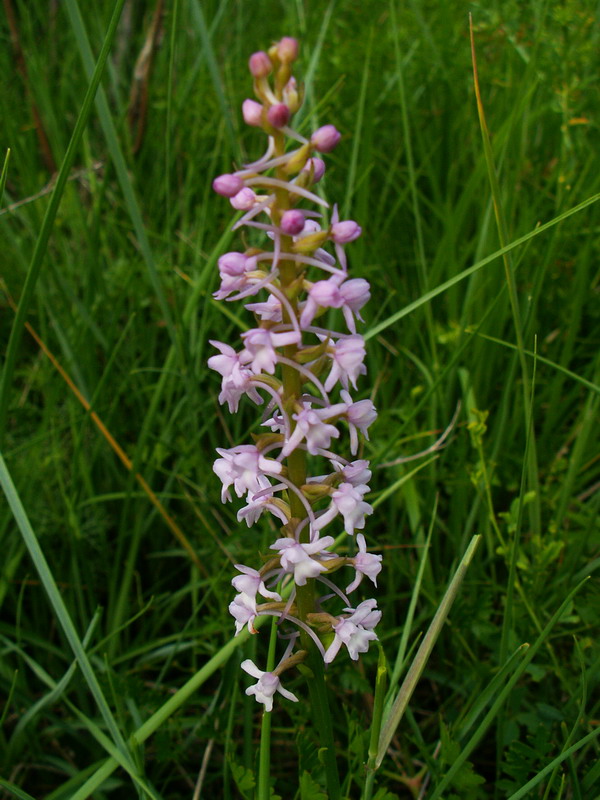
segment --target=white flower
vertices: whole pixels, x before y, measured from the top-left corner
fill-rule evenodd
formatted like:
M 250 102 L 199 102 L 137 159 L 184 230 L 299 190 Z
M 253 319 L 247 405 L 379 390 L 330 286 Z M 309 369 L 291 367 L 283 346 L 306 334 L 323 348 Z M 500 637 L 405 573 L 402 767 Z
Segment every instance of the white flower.
M 301 543 L 286 537 L 276 540 L 270 549 L 279 550 L 281 554 L 281 565 L 284 570 L 294 574 L 295 583 L 299 586 L 305 586 L 307 578 L 313 578 L 327 570 L 327 567 L 310 557 L 320 552 L 334 543 L 333 537 L 327 536 L 309 543 Z
M 233 485 L 238 497 L 242 497 L 248 491 L 255 493 L 271 485 L 264 474 L 265 472 L 279 474 L 283 467 L 278 461 L 265 458 L 254 445 L 242 445 L 228 450 L 217 447 L 217 452 L 223 457 L 218 459 L 214 462 L 213 469 L 223 483 L 221 498 L 223 503 L 230 499 L 229 486 Z
M 367 431 L 368 427 L 377 419 L 377 413 L 375 407 L 371 401 L 367 399 L 353 403 L 349 392 L 342 390 L 340 394 L 347 405 L 346 417 L 350 428 L 351 451 L 352 455 L 356 455 L 358 448 L 358 441 L 357 428 L 361 431 L 367 440 L 369 439 Z
M 345 319 L 349 329 L 354 334 L 356 330 L 354 316 L 364 322 L 359 312 L 362 307 L 367 303 L 370 298 L 370 287 L 368 282 L 364 279 L 359 278 L 348 280 L 340 286 L 340 292 L 343 302 L 342 308 Z
M 259 669 L 249 658 L 241 663 L 242 669 L 252 676 L 258 679 L 257 683 L 247 688 L 245 692 L 248 695 L 255 695 L 257 702 L 263 703 L 266 711 L 270 712 L 273 707 L 273 697 L 276 691 L 291 701 L 298 702 L 298 698 L 291 692 L 282 687 L 279 677 L 271 672 L 265 672 Z
M 208 359 L 208 366 L 218 372 L 222 377 L 221 392 L 218 399 L 221 404 L 227 402 L 231 413 L 237 412 L 240 398 L 246 393 L 256 404 L 262 404 L 262 399 L 255 386 L 251 381 L 253 374 L 247 367 L 243 366 L 241 359 L 244 352 L 238 353 L 230 346 L 215 340 L 210 340 L 211 344 L 219 350 L 221 354 L 213 356 Z
M 328 449 L 332 438 L 338 438 L 340 434 L 339 430 L 333 425 L 324 422 L 323 420 L 335 415 L 342 408 L 328 407 L 320 409 L 314 409 L 305 406 L 303 410 L 292 416 L 297 425 L 280 453 L 286 458 L 305 438 L 308 452 L 314 455 L 318 454 L 319 449 Z
M 235 377 L 223 378 L 221 389 L 219 396 L 219 402 L 222 406 L 226 401 L 231 414 L 237 412 L 240 400 L 243 395 L 247 395 L 253 402 L 259 405 L 263 402 L 262 398 L 258 392 L 255 384 L 250 381 L 253 376 L 249 369 L 241 369 Z
M 366 542 L 363 534 L 357 534 L 356 540 L 360 550 L 353 560 L 355 571 L 355 579 L 346 587 L 346 592 L 350 593 L 356 589 L 361 582 L 365 575 L 371 579 L 376 587 L 377 583 L 376 577 L 382 569 L 381 563 L 382 559 L 382 555 L 371 554 L 366 551 Z
M 248 528 L 255 524 L 265 510 L 268 510 L 284 524 L 289 523 L 289 518 L 284 511 L 273 499 L 271 495 L 264 495 L 257 499 L 254 499 L 254 494 L 249 492 L 246 499 L 248 503 L 237 512 L 237 521 L 245 520 Z
M 240 369 L 240 354 L 235 351 L 231 346 L 216 340 L 209 340 L 209 343 L 215 347 L 220 351 L 221 355 L 216 355 L 209 358 L 207 363 L 210 368 L 218 372 L 221 376 L 226 378 L 230 376 Z
M 274 332 L 265 328 L 254 328 L 241 334 L 246 350 L 250 357 L 252 371 L 256 374 L 263 372 L 274 374 L 277 361 L 277 354 L 275 348 L 291 344 L 299 344 L 300 336 L 297 331 Z
M 360 459 L 343 466 L 334 460 L 333 464 L 334 468 L 343 475 L 344 481 L 354 486 L 362 485 L 366 485 L 371 478 L 372 474 L 368 468 L 370 462 L 364 459 Z
M 263 320 L 278 322 L 282 322 L 282 310 L 280 301 L 274 294 L 270 294 L 266 302 L 250 303 L 246 304 L 245 308 L 255 313 Z
M 355 486 L 349 483 L 341 483 L 331 496 L 332 502 L 330 506 L 322 515 L 317 518 L 317 529 L 319 530 L 334 519 L 337 514 L 341 513 L 344 519 L 345 532 L 353 536 L 355 528 L 362 529 L 365 525 L 365 516 L 374 512 L 371 505 L 363 501 L 363 495 L 369 490 L 368 486 L 360 484 Z
M 382 614 L 380 610 L 375 610 L 378 602 L 374 599 L 369 599 L 361 602 L 356 609 L 349 608 L 345 608 L 344 611 L 353 612 L 348 619 L 356 624 L 360 624 L 371 631 L 377 625 L 381 618 Z
M 362 602 L 356 610 L 346 607 L 345 611 L 354 612 L 348 617 L 339 618 L 338 622 L 333 628 L 335 635 L 334 640 L 325 653 L 324 659 L 325 663 L 331 663 L 341 648 L 342 644 L 346 645 L 350 656 L 353 660 L 357 660 L 359 653 L 368 652 L 369 642 L 379 639 L 373 630 L 381 618 L 381 612 L 373 610 L 376 606 L 376 601 L 371 599 Z
M 257 615 L 256 603 L 254 598 L 244 593 L 239 593 L 229 605 L 229 611 L 235 620 L 236 632 L 236 637 L 240 632 L 247 623 L 250 633 L 257 633 L 253 625 L 253 622 Z
M 370 298 L 370 290 L 369 283 L 363 279 L 351 279 L 340 284 L 340 276 L 336 276 L 313 283 L 308 292 L 308 296 L 300 317 L 300 325 L 304 329 L 310 325 L 320 308 L 341 308 L 348 327 L 352 334 L 356 333 L 354 316 L 363 321 L 359 311 Z
M 243 574 L 233 578 L 231 582 L 235 589 L 242 594 L 246 595 L 255 600 L 257 592 L 263 597 L 281 602 L 281 598 L 278 593 L 267 590 L 264 582 L 259 572 L 252 568 L 242 565 L 236 564 L 235 568 Z
M 304 306 L 300 319 L 300 324 L 303 329 L 309 326 L 320 308 L 339 308 L 343 306 L 344 300 L 340 292 L 339 281 L 334 278 L 328 278 L 330 279 L 314 282 L 308 292 L 308 297 Z
M 327 353 L 332 359 L 332 368 L 323 387 L 328 393 L 339 380 L 343 387 L 348 390 L 349 381 L 355 390 L 358 376 L 366 373 L 366 368 L 363 363 L 365 355 L 365 345 L 363 337 L 357 334 L 339 340 L 328 346 Z

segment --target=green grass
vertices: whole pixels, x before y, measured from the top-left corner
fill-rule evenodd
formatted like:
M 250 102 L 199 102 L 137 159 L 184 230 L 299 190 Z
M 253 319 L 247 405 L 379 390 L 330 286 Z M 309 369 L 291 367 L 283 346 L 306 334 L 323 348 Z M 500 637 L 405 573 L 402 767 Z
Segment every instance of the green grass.
M 592 798 L 600 794 L 598 727 L 600 512 L 598 425 L 600 379 L 598 118 L 597 53 L 600 35 L 592 3 L 431 3 L 194 0 L 167 4 L 148 85 L 148 112 L 138 151 L 132 151 L 140 130 L 128 126 L 128 108 L 134 65 L 152 23 L 154 4 L 126 4 L 112 44 L 107 34 L 117 3 L 23 3 L 11 1 L 27 76 L 18 70 L 6 20 L 2 29 L 0 110 L 9 158 L 2 207 L 3 281 L 23 312 L 17 317 L 3 295 L 0 339 L 7 344 L 0 407 L 5 412 L 1 482 L 10 502 L 0 509 L 0 797 L 64 798 L 238 796 L 258 773 L 260 714 L 238 662 L 268 652 L 268 632 L 231 640 L 232 564 L 253 563 L 272 538 L 269 528 L 239 529 L 233 506 L 222 506 L 212 464 L 214 448 L 245 441 L 257 423 L 250 403 L 233 417 L 217 405 L 218 379 L 206 367 L 209 337 L 231 342 L 247 321 L 238 306 L 213 302 L 217 257 L 232 246 L 229 205 L 211 192 L 211 178 L 259 152 L 261 137 L 241 124 L 240 103 L 252 93 L 245 59 L 284 34 L 299 37 L 307 95 L 300 130 L 331 122 L 344 133 L 323 182 L 324 193 L 362 226 L 365 234 L 348 248 L 351 271 L 372 283 L 373 299 L 367 308 L 368 374 L 359 385 L 380 411 L 363 454 L 375 464 L 367 539 L 385 558 L 377 597 L 384 614 L 379 630 L 393 688 L 401 684 L 473 534 L 483 537 L 375 780 L 373 798 L 430 798 Z M 347 797 L 362 797 L 378 661 L 375 647 L 357 666 L 346 658 L 330 667 L 334 729 Z M 303 772 L 319 783 L 309 706 L 283 703 L 273 717 L 271 767 L 276 790 L 285 800 L 314 793 Z M 30 323 L 132 462 L 127 470 L 80 402 L 25 327 Z M 449 445 L 429 461 L 382 466 L 432 445 L 462 404 Z M 490 146 L 481 137 L 472 73 L 468 12 L 472 13 L 480 90 Z M 111 49 L 94 107 L 86 96 L 104 42 Z M 53 183 L 33 117 L 36 108 L 55 164 L 66 181 Z M 140 474 L 160 499 L 165 516 L 151 502 L 135 474 Z M 285 684 L 302 698 L 309 697 L 300 677 Z M 164 517 L 174 522 L 196 555 L 194 559 Z

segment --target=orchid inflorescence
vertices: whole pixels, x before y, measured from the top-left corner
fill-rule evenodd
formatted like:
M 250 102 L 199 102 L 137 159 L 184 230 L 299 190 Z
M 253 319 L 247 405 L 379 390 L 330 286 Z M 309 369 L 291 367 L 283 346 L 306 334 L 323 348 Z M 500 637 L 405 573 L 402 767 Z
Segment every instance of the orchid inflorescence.
M 270 547 L 273 552 L 259 570 L 239 564 L 232 584 L 238 593 L 229 606 L 238 635 L 246 625 L 252 634 L 257 616 L 277 616 L 280 632 L 285 621 L 300 629 L 280 636 L 289 641 L 282 659 L 272 671 L 263 672 L 248 658 L 241 667 L 258 681 L 246 691 L 271 711 L 275 691 L 292 700 L 298 699 L 281 685 L 280 674 L 305 660 L 311 640 L 328 665 L 344 644 L 353 660 L 367 651 L 381 614 L 372 598 L 353 607 L 347 596 L 357 588 L 365 575 L 376 585 L 382 557 L 368 552 L 363 533 L 356 534 L 358 552 L 351 558 L 330 552 L 335 538 L 320 533 L 341 515 L 347 535 L 363 529 L 372 508 L 364 499 L 371 475 L 368 460 L 349 460 L 329 450 L 333 439 L 340 439 L 339 421 L 348 424 L 351 456 L 358 456 L 359 430 L 368 440 L 368 429 L 377 416 L 371 399 L 354 401 L 349 390 L 366 371 L 364 338 L 356 332 L 356 320 L 370 296 L 368 281 L 349 278 L 344 246 L 362 234 L 356 221 L 340 219 L 335 205 L 328 225 L 319 211 L 299 206 L 306 201 L 326 210 L 330 206 L 312 190 L 326 171 L 321 155 L 332 151 L 342 137 L 333 125 L 322 126 L 307 139 L 288 126 L 302 102 L 302 90 L 291 73 L 298 51 L 297 40 L 285 36 L 267 52 L 255 52 L 248 61 L 257 100 L 246 99 L 241 107 L 245 123 L 263 130 L 269 138 L 264 157 L 212 182 L 216 193 L 229 198 L 233 208 L 244 212 L 233 227 L 260 230 L 273 242 L 269 250 L 249 245 L 244 252 L 228 252 L 219 258 L 220 287 L 214 294 L 215 299 L 233 301 L 267 293 L 267 298 L 244 306 L 256 316 L 257 326 L 241 334 L 243 346 L 237 351 L 226 343 L 211 341 L 218 351 L 207 363 L 223 377 L 219 401 L 235 413 L 244 394 L 257 404 L 267 401 L 261 424 L 271 431 L 254 436 L 254 443 L 219 449 L 214 470 L 222 482 L 222 502 L 231 501 L 230 487 L 247 501 L 236 516 L 250 527 L 267 511 L 281 522 L 281 535 Z M 349 333 L 334 331 L 317 323 L 329 309 L 341 309 Z M 349 565 L 355 574 L 343 592 L 328 576 Z M 343 603 L 343 612 L 333 616 L 323 609 L 325 601 L 338 597 Z M 326 460 L 329 472 L 309 478 L 308 464 Z M 275 590 L 293 582 L 286 601 Z M 337 403 L 330 395 L 338 387 Z M 302 648 L 292 653 L 300 638 Z M 332 244 L 335 256 L 324 247 Z M 323 597 L 314 586 L 323 586 Z

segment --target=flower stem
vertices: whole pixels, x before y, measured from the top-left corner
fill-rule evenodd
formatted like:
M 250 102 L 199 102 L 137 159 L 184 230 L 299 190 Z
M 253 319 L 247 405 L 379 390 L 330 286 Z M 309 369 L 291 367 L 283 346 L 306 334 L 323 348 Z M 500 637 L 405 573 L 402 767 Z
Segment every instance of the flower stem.
M 271 795 L 270 788 L 270 773 L 271 731 L 271 716 L 272 712 L 264 711 L 262 716 L 259 758 L 257 800 L 269 800 Z M 271 627 L 268 656 L 267 661 L 267 670 L 270 671 L 274 668 L 277 633 L 276 619 L 273 617 Z
M 315 728 L 319 733 L 325 769 L 327 788 L 327 796 L 329 800 L 341 800 L 341 791 L 336 757 L 332 723 L 328 700 L 327 691 L 324 675 L 324 664 L 321 656 L 309 637 L 305 635 L 310 642 L 307 663 L 313 674 L 308 681 L 308 685 Z
M 322 658 L 310 636 L 301 630 L 300 635 L 302 646 L 308 653 L 306 664 L 312 673 L 308 683 L 314 722 L 323 749 L 328 795 L 329 800 L 338 800 L 341 796 L 332 724 L 324 675 L 324 666 Z M 299 370 L 282 362 L 283 403 L 292 406 L 302 396 L 303 377 Z M 305 449 L 297 448 L 287 457 L 288 478 L 300 489 L 306 482 L 307 470 Z M 315 611 L 315 579 L 307 579 L 305 586 L 298 586 L 296 599 L 299 619 L 307 623 L 307 616 Z M 295 262 L 285 259 L 286 247 L 291 244 L 291 238 L 282 236 L 282 252 L 280 266 L 281 284 L 283 292 L 297 277 Z M 307 513 L 296 494 L 290 493 L 289 499 L 292 518 L 303 519 Z M 278 191 L 273 211 L 273 219 L 278 220 L 281 214 L 288 206 L 288 197 L 283 198 Z M 298 348 L 295 344 L 284 347 L 285 358 L 293 361 Z M 300 542 L 305 543 L 310 541 L 310 526 L 306 525 L 300 535 Z M 283 140 L 276 137 L 276 155 L 283 155 Z M 291 308 L 297 313 L 296 299 L 290 299 Z M 283 308 L 284 319 L 289 312 Z M 292 419 L 291 425 L 293 433 L 294 424 Z M 261 734 L 261 758 L 262 754 L 262 738 Z M 259 793 L 260 800 L 264 797 Z

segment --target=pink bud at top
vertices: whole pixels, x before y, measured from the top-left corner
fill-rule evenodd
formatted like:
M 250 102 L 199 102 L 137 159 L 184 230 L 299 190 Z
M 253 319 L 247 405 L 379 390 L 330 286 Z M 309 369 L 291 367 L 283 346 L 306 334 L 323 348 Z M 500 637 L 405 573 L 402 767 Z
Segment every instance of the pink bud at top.
M 232 197 L 242 190 L 244 188 L 244 184 L 241 178 L 233 174 L 223 174 L 214 179 L 212 185 L 214 191 L 223 196 L 228 197 Z
M 249 59 L 249 69 L 252 75 L 256 78 L 262 78 L 267 76 L 271 71 L 272 65 L 268 55 L 263 51 L 258 51 L 251 55 Z
M 362 231 L 361 227 L 354 220 L 348 220 L 335 223 L 331 226 L 331 239 L 337 244 L 345 244 L 353 241 L 361 235 Z
M 299 47 L 298 42 L 295 38 L 289 37 L 283 37 L 279 42 L 277 46 L 277 55 L 282 63 L 288 63 L 294 61 L 298 56 L 298 51 Z
M 316 150 L 322 153 L 327 153 L 333 150 L 337 145 L 341 139 L 341 135 L 333 125 L 324 125 L 314 132 L 311 138 L 311 143 Z
M 295 236 L 301 233 L 305 226 L 305 218 L 301 211 L 293 209 L 287 211 L 282 215 L 280 227 L 283 233 L 291 236 Z
M 250 210 L 255 205 L 256 196 L 253 190 L 248 187 L 244 187 L 239 193 L 230 198 L 230 202 L 233 207 L 238 210 Z
M 246 99 L 242 105 L 242 112 L 245 123 L 252 126 L 260 127 L 262 123 L 262 116 L 263 106 L 259 103 L 250 99 Z
M 268 122 L 275 128 L 281 128 L 288 124 L 290 116 L 290 109 L 283 103 L 278 103 L 273 105 L 268 109 L 267 116 Z

